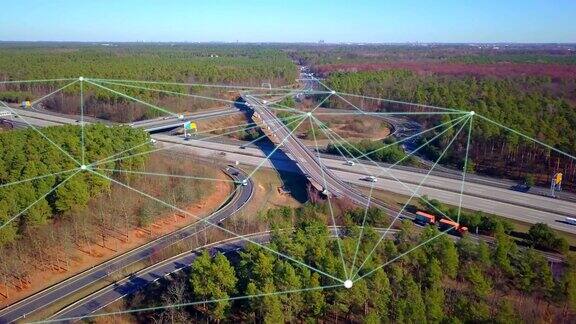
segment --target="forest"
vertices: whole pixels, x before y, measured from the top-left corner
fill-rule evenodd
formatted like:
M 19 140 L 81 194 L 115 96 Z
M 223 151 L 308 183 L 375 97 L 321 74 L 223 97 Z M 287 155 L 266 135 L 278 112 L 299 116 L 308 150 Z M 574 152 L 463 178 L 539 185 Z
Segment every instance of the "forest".
M 566 83 L 544 77 L 500 78 L 478 78 L 473 76 L 459 77 L 447 75 L 420 75 L 408 70 L 387 70 L 350 73 L 331 73 L 327 81 L 329 86 L 341 92 L 365 95 L 469 111 L 473 111 L 565 152 L 576 152 L 576 131 L 570 126 L 576 124 L 576 111 L 571 92 L 567 90 L 574 81 Z M 527 140 L 518 135 L 485 120 L 474 118 L 470 157 L 474 170 L 487 174 L 522 179 L 532 172 L 537 184 L 548 185 L 550 174 L 556 171 L 564 171 L 565 183 L 574 183 L 576 169 L 573 160 Z M 413 105 L 392 104 L 375 100 L 352 98 L 353 102 L 367 109 L 382 111 L 424 111 Z M 462 167 L 465 147 L 465 136 L 460 136 L 448 154 L 446 160 L 457 166 Z M 414 117 L 425 129 L 456 118 L 449 115 L 439 116 Z M 437 158 L 439 150 L 447 143 L 445 135 L 433 141 L 431 147 L 427 149 L 431 159 Z M 438 134 L 440 130 L 427 133 L 420 141 L 426 141 Z M 330 104 L 337 108 L 341 106 L 341 101 L 333 100 Z
M 439 234 L 435 226 L 418 229 L 409 221 L 404 221 L 394 236 L 384 239 L 359 272 L 359 276 L 367 275 L 347 290 L 333 279 L 251 244 L 238 253 L 202 252 L 187 271 L 180 273 L 128 299 L 126 309 L 197 302 L 190 306 L 135 313 L 131 316 L 141 322 L 159 321 L 188 322 L 192 321 L 281 323 L 286 322 L 334 322 L 341 321 L 359 323 L 445 323 L 480 322 L 513 323 L 530 322 L 535 318 L 551 322 L 571 322 L 576 320 L 576 260 L 570 259 L 567 266 L 559 273 L 554 273 L 544 256 L 532 249 L 521 248 L 508 236 L 500 224 L 495 228 L 495 244 L 477 243 L 466 236 L 458 240 L 446 234 L 417 249 L 412 248 Z M 340 278 L 345 277 L 338 251 L 337 241 L 333 239 L 327 227 L 327 206 L 307 204 L 296 209 L 285 207 L 269 210 L 265 215 L 272 229 L 270 247 L 316 268 Z M 367 214 L 362 239 L 358 250 L 356 270 L 367 256 L 380 236 L 375 228 L 387 225 L 387 216 L 377 209 L 371 209 Z M 341 242 L 347 267 L 351 266 L 365 211 L 358 209 L 347 212 L 344 218 L 346 235 Z M 270 294 L 262 297 L 246 298 L 241 296 Z M 268 294 L 295 290 L 299 292 Z
M 573 44 L 506 44 L 502 45 L 486 44 L 417 44 L 329 44 L 287 45 L 280 47 L 287 53 L 302 64 L 317 68 L 330 65 L 355 65 L 393 63 L 423 62 L 436 64 L 449 63 L 459 63 L 484 65 L 497 63 L 516 64 L 572 65 L 576 63 L 576 57 Z
M 12 242 L 29 228 L 33 228 L 45 224 L 55 216 L 71 210 L 84 208 L 91 197 L 97 196 L 109 189 L 111 183 L 84 171 L 75 175 L 65 182 L 63 182 L 77 171 L 78 166 L 71 158 L 82 160 L 81 126 L 69 126 L 49 127 L 42 130 L 45 136 L 61 148 L 61 150 L 51 143 L 34 129 L 30 129 L 0 133 L 0 208 L 0 246 Z M 146 142 L 149 137 L 144 131 L 125 127 L 107 127 L 101 124 L 96 124 L 85 127 L 85 156 L 87 161 L 97 161 Z M 144 155 L 138 157 L 105 164 L 112 169 L 116 168 L 136 169 L 141 168 L 147 159 Z M 133 151 L 134 153 L 143 152 L 148 146 L 140 146 Z M 11 217 L 22 215 L 10 223 L 6 223 Z M 34 178 L 38 179 L 19 183 L 19 181 Z
M 0 153 L 0 232 L 0 304 L 17 294 L 44 287 L 58 276 L 65 278 L 90 264 L 102 262 L 104 256 L 122 251 L 163 234 L 175 224 L 192 221 L 181 215 L 174 215 L 174 210 L 127 188 L 115 184 L 110 180 L 94 175 L 90 172 L 79 172 L 66 181 L 79 167 L 67 156 L 31 129 L 0 133 L 0 146 L 4 148 Z M 86 161 L 97 162 L 91 169 L 167 203 L 182 208 L 213 208 L 205 201 L 218 190 L 225 196 L 228 191 L 226 184 L 205 187 L 205 181 L 175 177 L 151 176 L 147 174 L 168 174 L 218 178 L 222 176 L 217 168 L 205 165 L 188 155 L 176 160 L 177 153 L 140 154 L 153 149 L 146 132 L 128 127 L 106 127 L 100 124 L 86 126 Z M 80 130 L 78 126 L 60 126 L 41 130 L 52 140 L 77 159 L 80 155 Z M 42 175 L 74 169 L 74 171 L 43 177 Z M 34 181 L 12 183 L 36 177 Z M 56 187 L 53 193 L 43 196 Z M 5 223 L 13 217 L 13 222 Z M 113 159 L 104 160 L 114 155 Z
M 167 114 L 137 103 L 132 99 L 112 91 L 116 91 L 160 107 L 173 113 L 180 113 L 227 105 L 238 96 L 233 93 L 227 90 L 200 86 L 186 86 L 174 84 L 128 83 L 121 80 L 131 80 L 161 82 L 250 86 L 261 86 L 264 82 L 275 86 L 293 84 L 297 76 L 297 68 L 287 55 L 278 50 L 257 45 L 155 44 L 83 44 L 65 43 L 32 45 L 12 44 L 0 44 L 0 81 L 75 78 L 81 76 L 93 79 L 99 86 L 84 82 L 85 111 L 87 115 L 120 122 L 131 122 Z M 72 80 L 35 83 L 0 83 L 0 99 L 14 104 L 27 99 L 36 99 L 66 85 Z M 47 109 L 68 114 L 79 114 L 80 90 L 78 83 L 63 90 L 61 94 L 53 96 L 42 102 L 42 106 Z M 221 100 L 207 100 L 189 95 L 217 98 Z M 113 83 L 105 83 L 96 79 L 114 79 Z
M 0 45 L 0 80 L 25 80 L 86 77 L 93 78 L 199 83 L 214 83 L 252 85 L 260 85 L 262 81 L 282 85 L 293 82 L 297 75 L 295 67 L 289 58 L 280 51 L 256 45 L 230 45 L 180 44 L 171 45 L 153 44 L 139 44 L 135 43 L 99 45 L 66 43 L 50 45 L 25 46 L 18 44 L 12 45 L 8 44 Z

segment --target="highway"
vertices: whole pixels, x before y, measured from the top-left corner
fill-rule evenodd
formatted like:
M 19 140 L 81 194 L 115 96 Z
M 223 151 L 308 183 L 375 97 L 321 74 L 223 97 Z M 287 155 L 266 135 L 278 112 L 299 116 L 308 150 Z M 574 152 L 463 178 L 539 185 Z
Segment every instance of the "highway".
M 155 133 L 170 130 L 181 126 L 186 121 L 208 119 L 244 113 L 233 107 L 224 107 L 190 114 L 181 119 L 170 117 L 159 118 L 131 123 L 131 127 L 143 128 L 147 131 Z M 74 116 L 78 119 L 60 114 L 43 110 L 32 110 L 11 107 L 22 117 L 3 117 L 13 123 L 15 127 L 28 127 L 27 123 L 22 120 L 24 119 L 34 126 L 40 127 L 55 126 L 63 124 L 77 124 L 81 116 Z M 402 138 L 412 135 L 419 130 L 414 123 L 401 118 L 388 116 L 379 116 L 390 124 L 397 137 Z M 510 193 L 508 189 L 516 187 L 518 183 L 512 180 L 492 178 L 473 174 L 467 174 L 467 183 L 477 182 L 485 185 L 502 189 L 506 189 L 506 193 Z M 461 179 L 460 172 L 437 165 L 432 174 L 445 178 L 454 179 Z M 576 202 L 576 196 L 571 192 L 556 192 L 556 201 L 567 201 Z M 550 192 L 549 188 L 537 187 L 530 187 L 527 193 L 548 197 Z M 328 112 L 348 113 L 358 112 L 355 110 L 347 110 L 318 108 L 318 112 L 326 113 Z M 398 166 L 394 169 L 402 169 L 417 173 L 425 173 L 426 169 Z M 86 122 L 103 122 L 90 117 L 86 117 Z M 321 155 L 323 160 L 336 158 L 333 156 Z M 574 212 L 570 213 L 562 212 L 558 215 L 574 216 Z M 520 200 L 527 200 L 526 195 L 522 194 Z M 555 208 L 547 208 L 546 210 L 554 212 Z M 547 202 L 543 205 L 536 204 L 536 206 L 545 206 L 551 202 Z M 378 163 L 384 167 L 389 166 L 384 163 Z M 427 161 L 422 160 L 425 164 Z
M 102 309 L 123 298 L 134 293 L 159 280 L 191 266 L 194 261 L 204 250 L 208 250 L 211 255 L 219 252 L 224 254 L 235 252 L 244 248 L 249 243 L 244 239 L 236 237 L 208 244 L 180 254 L 150 266 L 122 279 L 115 282 L 69 305 L 53 315 L 48 320 L 52 321 L 79 320 Z M 261 244 L 267 244 L 270 240 L 270 231 L 255 233 L 244 236 L 250 240 Z M 341 226 L 328 226 L 331 232 L 333 237 L 345 235 Z M 394 236 L 399 230 L 393 229 L 387 230 L 383 228 L 373 228 L 376 232 L 382 234 L 387 233 L 388 236 Z M 550 262 L 563 262 L 563 259 L 552 253 L 544 253 Z M 459 237 L 451 236 L 455 241 Z M 472 239 L 478 239 L 474 235 Z
M 576 233 L 576 226 L 561 222 L 567 217 L 574 217 L 576 213 L 576 206 L 573 194 L 560 192 L 557 199 L 545 197 L 546 188 L 534 188 L 537 194 L 530 194 L 514 191 L 509 189 L 514 183 L 510 181 L 472 175 L 468 175 L 462 203 L 465 208 L 482 211 L 529 223 L 544 222 L 554 228 L 568 232 Z M 433 171 L 419 193 L 453 205 L 459 205 L 460 175 L 451 172 Z M 265 157 L 261 150 L 251 148 L 241 149 L 237 146 L 191 140 L 187 142 L 161 134 L 155 134 L 155 138 L 204 148 L 204 151 L 197 154 L 215 156 L 220 152 L 238 153 L 244 156 L 233 158 L 228 154 L 228 161 L 237 160 L 247 164 L 258 165 L 262 160 L 247 158 L 247 154 L 257 157 Z M 375 165 L 366 163 L 352 167 L 344 165 L 342 159 L 328 158 L 324 154 L 321 162 L 347 182 L 366 187 L 371 184 L 359 178 L 382 173 Z M 425 170 L 398 166 L 391 170 L 391 174 L 413 190 L 423 178 Z M 52 123 L 77 123 L 74 119 L 18 109 L 17 112 L 23 117 L 33 118 L 35 122 Z M 410 195 L 408 189 L 400 185 L 389 175 L 384 173 L 374 187 L 399 194 Z M 181 125 L 182 120 L 172 118 L 167 120 L 161 119 L 135 123 L 134 127 L 143 127 L 165 129 Z M 211 118 L 229 113 L 239 113 L 236 108 L 224 108 L 218 110 L 200 113 L 189 118 Z M 297 143 L 287 140 L 285 144 L 293 148 L 309 161 L 316 160 L 316 155 L 309 149 L 305 153 Z M 317 174 L 316 186 L 324 187 L 321 171 L 316 167 L 311 171 L 303 171 L 309 174 Z M 331 180 L 337 177 L 326 177 L 329 188 L 343 187 L 338 182 Z M 274 123 L 275 118 L 268 116 L 271 127 L 283 128 L 279 121 Z M 276 133 L 279 139 L 289 134 L 285 131 Z M 311 163 L 306 166 L 298 164 L 306 170 L 316 163 Z M 253 102 L 253 106 L 261 103 Z M 287 167 L 292 163 L 286 163 Z
M 193 262 L 204 250 L 209 249 L 210 254 L 221 253 L 228 253 L 235 252 L 245 247 L 249 242 L 242 238 L 230 238 L 194 249 L 165 260 L 139 271 L 128 277 L 124 278 L 105 287 L 66 307 L 49 318 L 52 321 L 62 321 L 71 319 L 78 320 L 99 310 L 129 295 L 134 293 L 150 284 L 168 276 L 169 275 L 182 270 L 190 266 Z M 267 244 L 270 240 L 270 230 L 265 232 L 255 233 L 244 236 L 260 244 Z M 329 226 L 333 237 L 344 234 L 340 227 Z M 391 236 L 395 234 L 397 230 L 391 229 L 387 235 Z M 383 229 L 374 229 L 378 232 L 382 234 L 387 230 Z
M 247 100 L 259 115 L 263 126 L 278 130 L 272 138 L 277 143 L 286 138 L 281 147 L 285 152 L 320 189 L 327 189 L 328 194 L 337 197 L 345 197 L 362 206 L 368 204 L 368 198 L 354 187 L 371 187 L 409 196 L 411 192 L 385 173 L 379 177 L 378 182 L 372 183 L 362 180 L 365 176 L 381 174 L 381 169 L 367 163 L 346 166 L 341 159 L 323 157 L 320 163 L 315 152 L 303 145 L 275 116 L 269 109 L 255 98 L 246 95 Z M 512 191 L 498 184 L 498 180 L 479 177 L 467 182 L 462 202 L 464 208 L 483 211 L 530 223 L 544 222 L 557 229 L 575 233 L 576 227 L 561 222 L 565 216 L 572 216 L 576 206 L 573 202 Z M 92 282 L 106 278 L 112 270 L 146 259 L 154 251 L 166 246 L 177 240 L 189 237 L 206 228 L 205 222 L 198 222 L 95 267 L 10 306 L 0 311 L 0 322 L 9 322 L 19 319 L 26 314 L 59 300 L 87 286 Z M 186 141 L 180 138 L 161 134 L 153 134 L 160 146 L 177 144 L 172 150 L 195 153 L 200 156 L 213 157 L 255 166 L 282 168 L 287 171 L 293 171 L 293 162 L 275 160 L 274 164 L 262 160 L 267 156 L 262 150 L 249 147 L 242 149 L 235 145 L 202 141 L 193 139 Z M 80 302 L 58 314 L 59 318 L 72 317 L 98 309 L 127 293 L 158 278 L 161 273 L 171 273 L 191 263 L 196 254 L 188 251 L 178 264 L 165 261 L 150 267 L 150 272 L 127 278 L 117 284 L 113 289 L 108 287 L 93 296 L 94 300 Z M 461 179 L 439 171 L 431 174 L 419 193 L 453 205 L 458 205 Z M 242 192 L 223 208 L 209 217 L 210 222 L 219 223 L 247 203 L 253 189 L 251 182 L 248 188 L 240 188 L 237 192 Z M 412 170 L 404 166 L 390 170 L 392 175 L 414 190 L 424 175 L 422 170 Z M 178 127 L 183 123 L 183 119 L 171 118 L 135 123 L 130 126 L 143 128 L 153 132 Z M 78 122 L 73 119 L 52 115 L 48 117 L 37 112 L 25 111 L 26 116 L 18 111 L 24 117 L 36 123 L 44 122 L 58 124 Z M 239 112 L 231 107 L 207 112 L 203 112 L 190 118 L 211 118 Z M 222 246 L 224 251 L 242 248 L 237 241 L 231 241 Z M 390 212 L 390 208 L 379 206 Z M 380 203 L 372 201 L 374 206 Z
M 266 127 L 261 127 L 266 133 L 266 129 L 275 129 L 273 134 L 267 133 L 270 139 L 277 144 L 281 144 L 283 152 L 290 153 L 298 166 L 315 187 L 326 195 L 341 198 L 346 198 L 361 206 L 365 206 L 369 204 L 369 198 L 355 190 L 332 174 L 330 170 L 325 169 L 315 153 L 310 150 L 292 133 L 288 127 L 283 124 L 267 106 L 267 104 L 249 95 L 242 94 L 244 99 L 249 103 L 254 112 L 255 121 L 258 121 Z M 382 208 L 387 208 L 374 200 L 372 205 L 376 205 Z
M 243 114 L 239 110 L 233 107 L 224 107 L 222 108 L 210 109 L 188 114 L 181 119 L 171 116 L 139 121 L 130 124 L 130 126 L 137 128 L 141 128 L 148 132 L 152 133 L 161 131 L 165 131 L 180 127 L 187 121 L 195 121 L 205 119 L 228 116 L 236 114 Z M 70 116 L 39 109 L 34 110 L 11 107 L 19 116 L 14 115 L 3 118 L 13 123 L 15 127 L 28 127 L 28 123 L 38 127 L 42 127 L 55 126 L 65 124 L 79 124 L 82 116 Z M 97 122 L 101 123 L 112 124 L 112 123 L 104 120 L 96 119 L 92 117 L 85 116 L 84 120 L 86 124 Z
M 252 196 L 254 188 L 254 183 L 250 179 L 245 186 L 239 185 L 233 196 L 219 209 L 205 219 L 206 221 L 199 221 L 173 232 L 160 237 L 150 242 L 98 265 L 72 277 L 39 292 L 29 297 L 0 310 L 0 323 L 9 323 L 20 319 L 33 312 L 56 302 L 98 281 L 105 279 L 112 273 L 129 265 L 146 260 L 156 252 L 177 242 L 193 236 L 209 226 L 208 222 L 215 224 L 229 217 L 245 206 Z M 248 176 L 240 169 L 229 168 L 225 171 L 235 182 L 241 182 Z
M 476 182 L 472 181 L 466 183 L 462 202 L 464 208 L 482 211 L 529 223 L 543 222 L 556 229 L 576 234 L 576 227 L 562 222 L 566 216 L 574 215 L 576 208 L 576 203 L 537 195 L 522 193 L 481 181 Z M 238 161 L 244 164 L 258 166 L 267 155 L 261 149 L 249 147 L 242 149 L 235 145 L 202 141 L 193 139 L 186 141 L 178 137 L 161 134 L 156 134 L 152 137 L 159 141 L 158 145 L 173 145 L 171 149 L 183 151 L 206 157 L 216 157 L 233 162 Z M 369 175 L 375 175 L 382 173 L 381 169 L 371 164 L 364 163 L 353 166 L 347 166 L 341 159 L 329 158 L 322 158 L 322 163 L 338 177 L 352 184 L 365 187 L 369 187 L 373 184 L 375 188 L 409 196 L 409 191 L 384 172 L 376 183 L 371 183 L 361 179 Z M 447 177 L 441 174 L 431 174 L 423 184 L 419 193 L 453 205 L 458 205 L 461 183 L 460 179 Z M 390 170 L 391 174 L 404 183 L 413 190 L 425 175 L 421 172 L 413 172 L 410 168 L 396 167 Z M 271 159 L 276 159 L 273 164 L 267 161 L 261 166 L 271 168 L 281 168 L 285 171 L 292 171 L 293 164 L 289 161 L 284 161 L 277 155 L 272 155 Z M 364 168 L 369 172 L 365 173 Z

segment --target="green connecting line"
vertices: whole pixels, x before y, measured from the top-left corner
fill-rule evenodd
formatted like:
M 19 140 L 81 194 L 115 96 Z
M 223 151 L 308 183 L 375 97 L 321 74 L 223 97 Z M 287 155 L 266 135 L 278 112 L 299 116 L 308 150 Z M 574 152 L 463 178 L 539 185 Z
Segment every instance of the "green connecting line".
M 383 171 L 390 174 L 390 170 L 404 161 L 408 158 L 415 155 L 415 154 L 428 145 L 428 143 L 432 142 L 437 139 L 448 131 L 452 129 L 457 125 L 463 122 L 465 120 L 462 118 L 460 118 L 453 121 L 457 121 L 451 125 L 447 128 L 441 132 L 437 134 L 428 141 L 417 148 L 394 163 L 387 167 L 382 167 L 382 168 L 381 172 L 376 176 L 381 176 Z M 465 126 L 465 121 L 464 123 L 462 126 Z M 466 117 L 468 116 L 463 116 Z
M 130 80 L 112 79 L 92 78 L 89 79 L 101 82 L 112 82 L 135 83 L 146 84 L 169 85 L 187 86 L 196 87 L 219 88 L 233 89 L 237 89 L 242 90 L 242 89 L 251 90 L 263 90 L 292 91 L 295 89 L 279 88 L 257 87 L 245 86 L 223 85 L 192 83 L 164 82 L 160 81 L 150 81 Z
M 85 165 L 85 137 L 84 106 L 84 97 L 83 84 L 83 80 L 81 77 L 80 82 L 80 101 L 81 121 L 81 140 L 82 160 L 82 165 Z
M 178 178 L 196 180 L 203 180 L 210 181 L 223 182 L 236 183 L 236 181 L 227 179 L 218 179 L 202 177 L 191 176 L 172 174 L 157 173 L 149 172 L 144 172 L 125 170 L 118 169 L 98 168 L 94 168 L 94 169 L 111 172 L 118 173 L 136 174 L 139 175 L 154 176 L 165 177 Z
M 121 155 L 121 154 L 136 148 L 149 143 L 149 141 L 140 144 L 135 147 L 113 155 L 113 156 L 100 160 L 89 165 L 94 166 L 100 165 L 106 163 L 113 162 L 135 157 L 160 151 L 169 149 L 176 146 L 184 144 L 179 143 L 170 145 L 160 148 L 127 156 L 114 159 L 111 159 L 115 156 Z M 254 125 L 246 128 L 239 129 L 224 133 L 215 135 L 200 139 L 197 139 L 197 141 L 204 141 L 216 138 L 235 133 L 246 130 L 254 129 L 260 126 L 255 124 Z M 196 133 L 197 135 L 200 134 L 208 133 L 224 129 L 240 127 L 251 124 L 249 123 L 237 126 L 226 127 L 219 129 L 215 129 Z M 302 116 L 290 116 L 285 118 L 280 119 L 286 121 L 288 120 L 297 118 Z M 254 140 L 248 144 L 250 144 L 266 136 L 262 136 Z M 289 126 L 293 121 L 288 123 Z
M 214 226 L 220 230 L 233 236 L 239 238 L 256 245 L 281 257 L 285 258 L 294 262 L 299 265 L 303 266 L 337 281 L 340 282 L 344 282 L 338 278 L 323 271 L 306 264 L 287 255 L 277 251 L 265 245 L 238 234 L 228 229 L 216 225 L 205 218 L 201 218 L 198 220 L 205 223 L 210 226 Z M 197 216 L 191 214 L 187 211 L 180 208 L 176 206 L 174 206 L 144 192 L 129 186 L 106 175 L 89 169 L 88 171 L 94 174 L 110 181 L 140 194 L 159 203 L 184 214 L 197 218 Z
M 19 184 L 31 181 L 42 179 L 44 178 L 58 175 L 71 172 L 73 171 L 77 171 L 78 168 L 73 168 L 75 169 L 71 169 L 54 173 L 44 175 L 26 179 L 20 180 L 5 184 L 1 184 L 0 187 L 1 188 L 9 187 L 10 186 Z
M 151 307 L 104 313 L 87 315 L 78 317 L 73 317 L 61 319 L 47 320 L 32 322 L 30 323 L 45 323 L 62 322 L 75 321 L 83 319 L 126 314 L 155 311 L 165 309 L 185 307 L 190 306 L 206 304 L 224 302 L 242 300 L 254 298 L 260 298 L 281 295 L 314 291 L 342 287 L 342 285 L 329 285 L 325 286 L 313 287 L 267 293 L 263 293 L 251 295 L 241 296 L 208 300 L 198 301 L 176 304 Z
M 248 179 L 249 179 L 253 176 L 255 172 L 261 168 L 263 164 L 267 162 L 272 155 L 278 150 L 280 146 L 284 144 L 284 143 L 300 126 L 306 119 L 306 116 L 302 117 L 303 116 L 299 116 L 301 119 L 294 129 L 293 128 L 285 138 L 281 141 L 279 145 L 276 145 L 274 149 L 270 152 L 262 162 L 249 174 Z
M 386 102 L 406 105 L 415 106 L 422 108 L 437 109 L 439 110 L 450 111 L 456 112 L 461 110 L 455 109 L 422 104 L 413 103 L 401 101 L 389 99 L 373 97 L 353 94 L 347 93 L 339 92 L 340 95 L 342 95 L 360 98 L 369 99 Z M 342 97 L 341 97 L 343 100 L 352 105 L 349 101 Z
M 469 119 L 467 143 L 465 156 L 463 168 L 462 182 L 461 187 L 459 199 L 459 204 L 457 218 L 456 222 L 459 223 L 460 219 L 463 199 L 463 195 L 465 183 L 468 164 L 468 160 L 469 152 L 471 137 L 472 130 L 473 114 Z
M 43 96 L 38 99 L 34 100 L 31 104 L 31 106 L 33 106 L 47 98 L 73 85 L 77 83 L 79 81 L 77 80 L 67 84 L 64 86 L 58 89 L 53 91 L 50 93 Z
M 146 102 L 141 100 L 125 94 L 109 88 L 107 87 L 91 81 L 90 79 L 85 80 L 85 81 L 93 85 L 103 89 L 114 93 L 121 96 L 132 100 L 142 104 L 148 107 L 155 109 L 172 116 L 178 117 L 178 114 L 176 114 L 172 112 L 162 108 Z
M 433 111 L 435 112 L 348 112 L 338 113 L 336 112 L 332 113 L 328 112 L 323 112 L 317 113 L 317 115 L 336 116 L 352 115 L 355 116 L 359 115 L 372 116 L 380 116 L 403 115 L 464 115 L 469 113 L 461 111 L 455 112 L 439 112 Z
M 36 132 L 39 134 L 51 144 L 54 146 L 63 153 L 69 158 L 73 161 L 79 166 L 82 164 L 67 152 L 58 145 L 44 134 L 44 133 L 38 130 L 35 126 L 31 124 L 24 118 L 13 109 L 7 105 L 4 101 L 0 101 L 0 105 L 1 103 L 5 108 L 9 110 L 19 118 L 22 120 L 30 127 Z
M 354 282 L 358 281 L 370 275 L 376 271 L 394 262 L 400 258 L 427 244 L 440 237 L 446 234 L 450 231 L 454 229 L 456 227 L 452 227 L 442 232 L 441 232 L 433 237 L 419 244 L 405 252 L 388 261 L 382 265 L 370 271 L 354 280 Z
M 9 219 L 0 225 L 0 230 L 25 213 L 32 207 L 37 203 L 44 199 L 58 188 L 61 186 L 74 176 L 81 171 L 77 169 L 75 173 L 74 173 L 54 187 L 39 198 L 15 216 Z
M 432 171 L 443 157 L 460 133 L 465 125 L 465 122 L 448 144 L 439 157 L 435 162 L 431 168 L 424 177 L 408 200 L 403 206 L 394 219 L 380 238 L 366 258 L 362 263 L 358 270 L 354 276 L 355 277 L 358 275 L 362 268 L 375 251 L 378 246 L 384 238 L 392 226 L 415 196 L 418 191 L 419 191 L 423 184 L 428 178 Z
M 340 95 L 345 95 L 370 99 L 376 99 L 382 101 L 393 103 L 401 104 L 405 104 L 414 106 L 418 106 L 422 108 L 429 108 L 448 111 L 459 111 L 455 109 L 439 107 L 419 104 L 417 104 L 405 102 L 393 100 L 380 98 L 370 97 L 363 96 L 337 92 L 332 89 L 322 82 L 316 78 L 312 78 L 316 81 L 323 86 L 329 90 L 333 91 L 336 95 L 348 104 L 352 106 L 361 111 L 363 110 L 361 110 L 345 98 Z
M 209 100 L 222 102 L 234 104 L 236 102 L 234 101 L 224 99 L 208 97 L 204 96 L 183 93 L 175 91 L 159 89 L 146 87 L 137 86 L 107 81 L 99 81 L 102 83 L 114 85 L 122 87 L 151 91 L 170 94 L 183 96 L 196 98 Z
M 395 142 L 378 149 L 372 151 L 361 155 L 360 157 L 366 157 L 370 162 L 393 178 L 397 182 L 405 188 L 411 193 L 413 193 L 411 188 L 394 176 L 394 174 L 390 172 L 390 169 L 408 157 L 413 155 L 428 144 L 426 143 L 420 146 L 402 159 L 387 167 L 383 167 L 368 157 L 368 155 L 395 144 L 400 143 L 408 139 L 430 131 L 437 128 L 450 124 L 452 124 L 449 127 L 433 137 L 430 141 L 432 141 L 439 137 L 462 122 L 469 115 L 458 117 L 458 118 L 413 135 L 400 141 Z M 327 136 L 332 143 L 340 144 L 342 142 L 347 144 L 359 153 L 363 153 L 361 151 L 344 139 L 342 138 L 335 132 L 326 127 L 322 122 L 316 119 L 316 121 L 321 128 L 320 128 Z M 429 206 L 448 219 L 453 220 L 426 199 L 425 199 L 420 195 L 416 195 L 420 198 Z M 357 162 L 363 168 L 366 173 L 371 173 L 363 165 L 359 159 L 355 157 L 344 145 L 343 148 L 352 159 L 352 160 Z M 328 130 L 341 139 L 340 141 L 331 136 Z M 340 149 L 336 146 L 339 153 L 342 157 L 347 158 Z M 381 176 L 383 172 L 381 172 L 376 176 Z
M 500 123 L 481 115 L 477 114 L 475 115 L 489 122 L 501 127 L 522 137 L 536 143 L 544 146 L 547 148 L 567 157 L 572 158 L 570 159 L 576 160 L 576 156 L 574 156 L 568 153 L 564 152 L 536 139 L 530 137 L 520 132 L 510 128 Z
M 316 147 L 318 163 L 320 164 L 321 173 L 323 180 L 324 189 L 328 190 L 328 186 L 323 165 L 320 158 L 318 142 L 315 134 L 314 125 L 312 122 L 312 115 L 307 119 L 309 119 L 314 141 Z M 348 279 L 348 274 L 344 258 L 344 255 L 341 244 L 342 239 L 337 234 L 336 240 L 338 247 L 341 261 L 344 273 L 346 278 Z M 327 195 L 328 202 L 329 204 L 330 214 L 333 226 L 336 227 L 336 223 L 331 202 L 330 195 Z
M 355 251 L 352 264 L 350 271 L 350 273 L 354 273 L 354 269 L 357 257 L 359 251 L 359 247 L 362 240 L 365 226 L 365 222 L 371 202 L 374 187 L 375 183 L 373 182 L 372 182 L 370 187 L 370 191 L 368 196 L 368 200 L 364 213 L 364 215 L 359 236 L 357 242 Z
M 53 82 L 70 81 L 77 80 L 77 78 L 62 78 L 58 79 L 47 79 L 27 80 L 7 81 L 0 81 L 0 84 L 5 84 L 24 83 L 32 83 L 49 82 Z

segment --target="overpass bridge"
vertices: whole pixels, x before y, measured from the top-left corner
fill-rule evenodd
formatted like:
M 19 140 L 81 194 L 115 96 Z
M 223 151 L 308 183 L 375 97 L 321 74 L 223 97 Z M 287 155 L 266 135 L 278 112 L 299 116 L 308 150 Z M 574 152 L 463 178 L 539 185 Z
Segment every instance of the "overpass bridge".
M 285 153 L 290 154 L 296 162 L 298 166 L 308 179 L 313 187 L 327 196 L 339 198 L 346 198 L 361 206 L 366 206 L 371 203 L 375 206 L 388 210 L 390 209 L 383 204 L 377 201 L 373 201 L 368 197 L 355 190 L 349 185 L 340 179 L 330 170 L 323 166 L 317 155 L 301 142 L 283 122 L 279 120 L 267 105 L 267 103 L 249 94 L 241 93 L 242 97 L 254 111 L 253 119 L 261 128 L 271 141 L 285 149 Z M 274 133 L 270 132 L 273 128 Z
M 33 110 L 9 107 L 10 113 L 3 116 L 3 119 L 10 122 L 17 128 L 24 128 L 30 125 L 37 127 L 45 127 L 62 125 L 67 124 L 80 124 L 82 116 L 73 116 L 56 113 L 41 109 Z M 232 107 L 225 107 L 221 108 L 213 109 L 183 115 L 182 118 L 172 117 L 164 117 L 134 122 L 129 124 L 131 127 L 143 129 L 149 133 L 153 133 L 171 130 L 182 126 L 186 122 L 212 118 L 229 116 L 243 113 L 236 108 Z M 115 124 L 108 121 L 85 116 L 83 121 L 87 124 L 99 122 L 97 123 Z

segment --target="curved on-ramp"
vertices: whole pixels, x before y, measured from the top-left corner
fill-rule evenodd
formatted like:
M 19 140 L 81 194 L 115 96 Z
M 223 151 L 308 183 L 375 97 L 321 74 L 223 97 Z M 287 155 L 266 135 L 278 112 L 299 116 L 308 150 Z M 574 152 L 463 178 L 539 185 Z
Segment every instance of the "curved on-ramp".
M 9 323 L 19 320 L 36 311 L 61 300 L 66 297 L 98 281 L 105 279 L 111 274 L 130 265 L 148 258 L 155 252 L 182 240 L 186 239 L 234 214 L 246 205 L 253 195 L 254 186 L 251 180 L 247 181 L 245 186 L 239 184 L 248 177 L 243 171 L 229 166 L 225 171 L 238 185 L 233 196 L 216 211 L 204 219 L 165 235 L 105 262 L 58 283 L 35 294 L 6 307 L 0 311 L 0 323 Z

